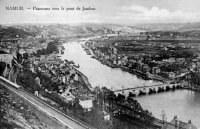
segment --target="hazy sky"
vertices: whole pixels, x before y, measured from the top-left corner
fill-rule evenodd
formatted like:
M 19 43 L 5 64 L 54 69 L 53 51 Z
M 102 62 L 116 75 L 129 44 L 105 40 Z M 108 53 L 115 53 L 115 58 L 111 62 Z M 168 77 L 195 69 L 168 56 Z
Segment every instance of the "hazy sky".
M 200 21 L 200 0 L 0 0 L 0 23 L 76 23 L 85 22 L 108 23 L 119 23 L 123 24 L 146 23 L 161 23 L 184 22 L 196 22 Z M 82 10 L 82 6 L 87 7 L 97 8 L 95 11 L 76 11 L 78 10 L 70 11 L 62 10 L 54 11 L 49 11 L 45 10 L 41 11 L 33 10 L 32 7 L 42 8 L 46 7 L 47 8 L 51 8 L 55 7 L 59 8 L 63 7 L 65 8 L 76 7 L 80 7 Z M 23 11 L 6 10 L 6 5 L 7 7 L 18 6 L 22 6 L 26 9 Z M 28 10 L 27 8 L 32 8 Z

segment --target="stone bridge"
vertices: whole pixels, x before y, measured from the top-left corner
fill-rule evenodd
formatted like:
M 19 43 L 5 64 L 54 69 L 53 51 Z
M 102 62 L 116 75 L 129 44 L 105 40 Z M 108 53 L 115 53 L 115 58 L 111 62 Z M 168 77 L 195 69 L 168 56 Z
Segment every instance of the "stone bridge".
M 128 88 L 124 89 L 114 90 L 114 92 L 116 95 L 119 94 L 129 95 L 131 96 L 132 94 L 133 98 L 135 96 L 149 94 L 162 92 L 172 90 L 184 88 L 184 86 L 182 84 L 178 83 L 174 84 L 161 84 L 157 85 L 145 86 L 140 86 L 132 88 Z

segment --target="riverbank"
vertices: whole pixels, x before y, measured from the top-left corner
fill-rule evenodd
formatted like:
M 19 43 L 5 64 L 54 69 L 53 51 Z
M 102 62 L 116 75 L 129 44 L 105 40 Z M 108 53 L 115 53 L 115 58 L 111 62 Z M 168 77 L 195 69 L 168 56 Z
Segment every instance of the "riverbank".
M 72 65 L 67 62 L 71 62 L 66 59 L 62 61 L 58 61 L 54 59 L 54 63 L 58 64 L 52 66 L 47 62 L 43 64 L 41 61 L 40 64 L 35 67 L 38 67 L 42 69 L 39 71 L 46 70 L 40 74 L 51 73 L 58 73 L 58 78 L 62 72 L 64 76 L 68 76 L 67 75 L 66 73 L 68 68 L 69 72 L 70 73 L 75 74 L 71 81 L 69 81 L 70 77 L 66 80 L 65 84 L 67 84 L 67 85 L 63 87 L 70 87 L 70 85 L 72 85 L 70 90 L 65 94 L 69 93 L 68 94 L 70 93 L 80 100 L 71 103 L 72 104 L 70 108 L 70 104 L 65 104 L 61 98 L 61 96 L 59 97 L 58 95 L 64 93 L 62 92 L 66 90 L 63 88 L 55 92 L 55 91 L 49 89 L 48 90 L 46 86 L 44 86 L 42 82 L 42 87 L 44 87 L 47 93 L 41 92 L 41 96 L 44 100 L 48 98 L 50 102 L 51 103 L 55 102 L 58 104 L 52 104 L 66 113 L 76 117 L 79 119 L 84 121 L 98 128 L 102 127 L 107 128 L 113 128 L 112 122 L 118 121 L 118 123 L 122 123 L 122 121 L 115 119 L 117 118 L 112 118 L 112 121 L 107 121 L 102 114 L 102 109 L 98 106 L 94 106 L 87 108 L 88 104 L 86 102 L 86 108 L 84 107 L 81 108 L 80 103 L 85 101 L 87 102 L 91 100 L 93 96 L 90 95 L 97 95 L 86 91 L 84 93 L 82 92 L 76 92 L 80 89 L 84 91 L 88 86 L 92 91 L 92 88 L 86 76 Z M 84 100 L 79 96 L 81 95 L 85 95 L 90 97 L 89 99 L 85 100 Z M 141 128 L 130 123 L 125 123 L 128 124 L 128 125 L 137 129 Z M 82 81 L 84 82 L 86 87 L 79 88 L 82 86 Z M 63 81 L 62 77 L 61 80 L 59 78 L 56 82 Z M 120 124 L 120 127 L 124 127 L 126 125 Z M 46 76 L 50 76 L 54 77 L 54 76 L 50 74 Z M 43 82 L 41 76 L 38 77 L 42 80 L 40 81 Z M 79 93 L 79 94 L 75 96 L 75 92 Z M 46 68 L 47 68 L 49 72 L 47 72 Z M 138 122 L 138 124 L 140 124 L 141 125 L 142 124 Z M 77 77 L 79 78 L 77 80 L 76 76 Z M 116 124 L 113 125 L 116 127 Z M 51 67 L 55 67 L 55 69 L 53 68 Z M 97 103 L 93 102 L 93 104 Z M 91 110 L 90 108 L 92 108 L 92 112 Z M 61 54 L 64 55 L 65 53 Z M 55 94 L 58 92 L 57 95 Z M 46 66 L 45 67 L 45 68 L 42 67 Z M 99 125 L 96 124 L 99 123 Z M 51 64 L 53 63 L 52 61 Z M 59 91 L 62 90 L 63 90 L 63 91 Z
M 79 70 L 88 77 L 89 81 L 91 82 L 92 86 L 105 86 L 111 89 L 116 89 L 114 90 L 125 88 L 137 87 L 138 86 L 156 85 L 159 84 L 152 81 L 146 81 L 139 79 L 135 76 L 119 69 L 113 69 L 104 65 L 103 65 L 98 61 L 96 59 L 92 59 L 90 55 L 87 55 L 85 51 L 83 49 L 80 44 L 74 42 L 69 44 L 65 44 L 66 51 L 66 55 L 63 55 L 64 57 L 74 61 L 77 65 L 77 62 L 80 66 Z M 164 92 L 157 94 L 153 94 L 145 96 L 136 97 L 136 98 L 144 109 L 147 109 L 152 112 L 155 116 L 157 118 L 161 119 L 161 118 L 160 114 L 163 109 L 166 113 L 168 119 L 166 120 L 170 121 L 175 116 L 173 115 L 177 115 L 179 119 L 187 122 L 190 118 L 193 122 L 193 123 L 199 127 L 198 123 L 199 119 L 199 118 L 195 117 L 195 116 L 193 111 L 195 110 L 195 112 L 199 112 L 198 106 L 199 107 L 200 107 L 199 103 L 198 94 L 187 90 L 176 90 L 174 91 L 172 90 L 168 92 Z M 178 106 L 180 108 L 177 108 L 177 104 L 178 105 L 184 105 L 182 106 Z M 191 106 L 193 105 L 197 105 L 195 106 Z M 153 99 L 148 99 L 151 98 Z
M 109 61 L 104 59 L 105 58 L 100 58 L 96 55 L 98 54 L 95 54 L 95 50 L 93 49 L 92 49 L 84 44 L 81 44 L 84 49 L 87 49 L 85 50 L 87 54 L 88 55 L 92 55 L 91 58 L 95 59 L 102 63 L 102 64 L 112 68 L 119 68 L 123 71 L 128 72 L 132 74 L 137 75 L 137 77 L 141 78 L 145 80 L 152 80 L 152 79 L 154 80 L 164 82 L 162 83 L 166 82 L 167 79 L 160 77 L 161 78 L 156 77 L 153 75 L 152 74 L 150 78 L 149 74 L 143 72 L 135 69 L 131 69 L 127 67 L 118 65 L 117 64 L 113 64 L 113 63 Z M 88 51 L 92 51 L 93 52 L 89 52 L 92 54 L 88 54 L 87 50 Z
M 92 91 L 92 87 L 89 81 L 88 82 L 88 78 L 81 72 L 76 68 L 75 67 L 74 63 L 73 65 L 69 65 L 72 64 L 68 62 L 71 62 L 66 59 L 64 59 L 67 63 L 65 64 L 69 67 L 71 67 L 76 71 L 74 72 L 78 73 L 82 83 L 85 87 L 86 88 L 91 90 L 89 91 Z M 77 66 L 76 65 L 76 67 L 77 67 Z

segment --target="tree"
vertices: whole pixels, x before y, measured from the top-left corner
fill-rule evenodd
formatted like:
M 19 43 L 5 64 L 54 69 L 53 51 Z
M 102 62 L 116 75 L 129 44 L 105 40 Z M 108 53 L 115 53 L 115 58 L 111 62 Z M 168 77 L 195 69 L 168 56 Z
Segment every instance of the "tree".
M 39 91 L 40 89 L 39 85 L 35 82 L 35 77 L 36 77 L 34 73 L 32 73 L 32 71 L 24 69 L 23 71 L 18 74 L 17 79 L 17 84 L 19 84 L 19 85 L 24 87 L 26 89 L 34 93 L 34 91 Z
M 6 66 L 6 63 L 4 62 L 0 62 L 0 75 L 2 75 Z

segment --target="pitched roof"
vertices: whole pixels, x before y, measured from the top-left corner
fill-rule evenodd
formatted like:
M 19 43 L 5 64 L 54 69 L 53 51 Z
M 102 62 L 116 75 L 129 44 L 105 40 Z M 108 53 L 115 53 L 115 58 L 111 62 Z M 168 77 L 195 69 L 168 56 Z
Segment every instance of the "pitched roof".
M 170 123 L 165 123 L 162 129 L 197 129 L 197 127 L 192 124 L 190 120 L 188 123 L 187 123 L 180 121 L 175 117 Z

